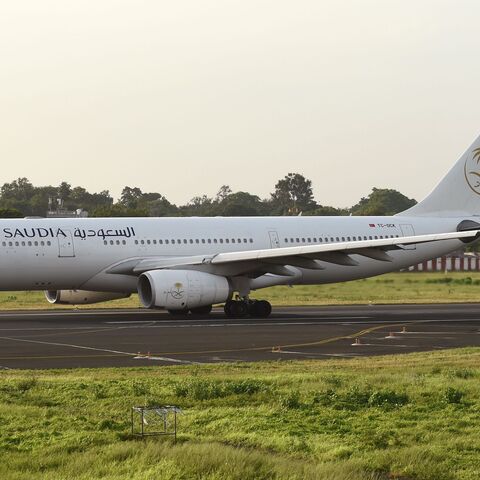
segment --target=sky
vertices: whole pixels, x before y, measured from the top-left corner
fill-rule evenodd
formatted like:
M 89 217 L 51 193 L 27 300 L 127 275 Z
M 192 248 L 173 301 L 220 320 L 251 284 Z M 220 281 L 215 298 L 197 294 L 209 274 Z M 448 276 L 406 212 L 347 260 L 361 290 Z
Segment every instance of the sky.
M 222 184 L 267 198 L 277 181 L 290 172 L 298 172 L 312 180 L 315 199 L 322 205 L 350 206 L 375 188 L 394 188 L 418 200 L 427 194 L 480 133 L 480 36 L 479 32 L 480 2 L 471 0 L 144 0 L 17 0 L 1 4 L 0 18 L 0 184 L 25 176 L 36 185 L 58 185 L 62 180 L 95 191 L 107 189 L 117 198 L 125 185 L 162 193 L 172 202 L 183 205 L 196 195 L 214 196 Z

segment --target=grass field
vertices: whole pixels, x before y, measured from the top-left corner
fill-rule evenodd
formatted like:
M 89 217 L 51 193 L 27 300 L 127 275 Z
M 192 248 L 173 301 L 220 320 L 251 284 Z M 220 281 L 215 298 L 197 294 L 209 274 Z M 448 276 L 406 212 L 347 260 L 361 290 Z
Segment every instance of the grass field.
M 477 480 L 480 476 L 480 348 L 362 359 L 185 366 L 126 369 L 107 369 L 59 371 L 2 371 L 0 387 L 0 476 L 1 480 L 22 479 L 126 479 L 130 480 L 185 479 L 239 479 L 420 480 Z M 179 421 L 179 438 L 176 446 L 167 438 L 133 439 L 129 433 L 130 406 L 157 403 L 176 404 L 184 409 Z
M 296 286 L 292 288 L 282 286 L 265 289 L 254 293 L 252 297 L 263 298 L 271 301 L 273 305 L 319 305 L 342 304 L 383 303 L 415 303 L 476 302 L 480 301 L 480 273 L 472 272 L 452 272 L 447 274 L 441 273 L 394 273 L 368 279 L 342 283 L 313 286 Z M 74 308 L 69 306 L 48 304 L 44 297 L 43 292 L 0 292 L 0 310 L 50 308 Z M 78 308 L 94 308 L 105 307 L 109 308 L 136 307 L 140 305 L 137 295 L 132 295 L 130 298 L 92 305 L 82 306 Z

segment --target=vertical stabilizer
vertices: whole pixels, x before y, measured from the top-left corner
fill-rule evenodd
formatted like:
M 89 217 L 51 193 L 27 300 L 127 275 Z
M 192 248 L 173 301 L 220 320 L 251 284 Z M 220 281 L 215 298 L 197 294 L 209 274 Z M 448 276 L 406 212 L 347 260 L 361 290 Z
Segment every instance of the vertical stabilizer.
M 480 215 L 480 137 L 478 137 L 472 145 L 460 158 L 453 167 L 430 194 L 422 201 L 413 207 L 399 214 L 403 216 L 428 216 L 451 217 Z

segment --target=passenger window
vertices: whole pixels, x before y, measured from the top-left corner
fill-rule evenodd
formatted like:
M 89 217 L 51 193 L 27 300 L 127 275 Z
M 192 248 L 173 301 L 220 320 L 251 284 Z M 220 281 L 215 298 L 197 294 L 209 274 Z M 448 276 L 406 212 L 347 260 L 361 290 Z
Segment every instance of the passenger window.
M 221 241 L 219 242 L 223 244 L 223 239 L 218 240 Z
M 145 244 L 144 240 L 141 240 L 140 242 L 143 246 Z
M 300 240 L 297 236 L 296 241 L 297 244 L 298 242 L 299 244 Z
M 171 242 L 173 244 L 175 244 L 175 239 L 172 239 Z
M 286 243 L 288 243 L 288 238 L 285 238 L 284 241 Z
M 311 238 L 307 238 L 308 243 L 311 243 Z
M 232 243 L 236 243 L 236 241 L 233 237 L 231 240 Z
M 125 245 L 126 245 L 126 240 L 122 240 L 122 244 Z
M 201 243 L 199 241 L 199 239 L 195 239 L 195 243 L 197 244 Z
M 217 243 L 217 239 L 215 237 L 214 241 L 215 245 Z
M 342 237 L 342 241 L 344 242 L 345 241 L 345 237 Z
M 192 238 L 191 240 L 190 238 L 189 243 L 192 244 L 194 243 Z
M 34 244 L 36 246 L 38 246 L 38 241 L 35 241 Z M 11 242 L 9 242 L 10 247 L 11 246 Z
M 186 244 L 188 243 L 186 238 L 185 240 L 184 238 L 183 243 Z
M 205 239 L 201 239 L 201 243 L 204 244 L 205 244 Z
M 151 241 L 149 240 L 147 240 L 147 244 L 150 245 L 151 243 Z
M 302 243 L 305 243 L 305 238 L 302 238 Z
M 135 244 L 138 244 L 138 240 L 135 240 Z M 107 244 L 107 242 L 103 242 L 106 244 Z
M 252 238 L 249 239 L 251 244 L 252 242 L 253 244 L 253 239 Z
M 11 242 L 8 242 L 10 247 L 14 246 L 12 245 L 14 244 L 10 241 Z
M 378 236 L 374 236 L 374 239 L 378 239 Z
M 120 245 L 120 240 L 116 240 L 116 245 Z
M 339 242 L 339 237 L 336 237 L 336 241 Z
M 46 245 L 45 244 L 44 241 L 41 241 L 40 244 L 42 246 Z M 18 245 L 18 242 L 15 243 Z
M 207 240 L 208 244 L 211 244 L 212 242 L 212 241 L 210 238 Z
M 21 242 L 22 246 L 26 246 L 26 245 L 25 241 L 23 241 Z
M 317 243 L 317 239 L 315 236 L 313 239 L 314 243 Z
M 112 240 L 110 240 L 110 245 L 114 245 L 114 241 Z
M 105 239 L 104 241 L 104 245 L 108 245 L 108 243 Z
M 165 244 L 169 244 L 169 240 L 167 238 L 165 241 Z
M 177 243 L 180 244 L 181 244 L 181 239 L 177 239 Z
M 15 246 L 19 246 L 19 242 L 17 240 L 15 243 Z M 42 243 L 41 241 L 42 245 L 44 244 L 43 240 Z
M 157 244 L 157 240 L 155 238 L 152 242 L 154 242 L 152 243 L 156 245 Z
M 2 242 L 2 246 L 5 247 L 6 247 L 6 242 Z

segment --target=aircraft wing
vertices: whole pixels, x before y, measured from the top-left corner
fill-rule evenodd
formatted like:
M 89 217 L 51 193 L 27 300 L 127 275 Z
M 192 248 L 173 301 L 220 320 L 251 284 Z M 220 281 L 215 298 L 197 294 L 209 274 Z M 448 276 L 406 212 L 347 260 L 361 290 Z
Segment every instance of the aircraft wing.
M 131 259 L 113 266 L 106 271 L 110 273 L 137 275 L 150 270 L 180 268 L 196 269 L 224 275 L 236 275 L 272 273 L 282 275 L 292 275 L 292 271 L 285 266 L 320 270 L 324 268 L 323 262 L 343 265 L 354 266 L 359 264 L 351 255 L 359 255 L 379 261 L 389 262 L 393 260 L 388 251 L 403 249 L 405 246 L 432 242 L 475 237 L 480 234 L 480 230 L 398 237 L 384 239 L 349 241 L 254 250 L 250 250 L 215 254 L 175 257 L 154 257 Z

